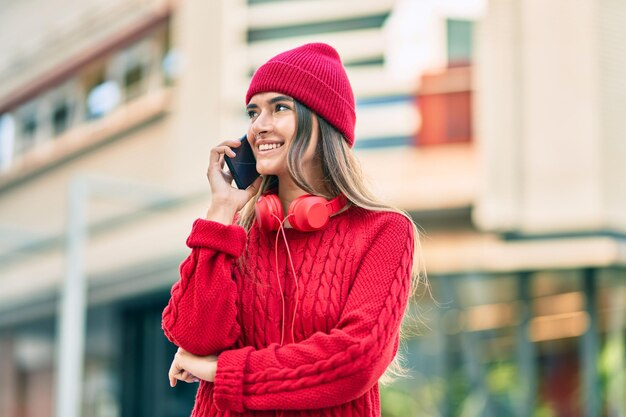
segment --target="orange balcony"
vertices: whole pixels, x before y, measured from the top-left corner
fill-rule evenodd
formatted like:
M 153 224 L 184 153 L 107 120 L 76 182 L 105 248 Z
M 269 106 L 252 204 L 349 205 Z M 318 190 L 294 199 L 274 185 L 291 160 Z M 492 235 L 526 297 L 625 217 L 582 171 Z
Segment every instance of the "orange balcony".
M 472 138 L 471 87 L 471 66 L 448 68 L 441 72 L 428 74 L 422 76 L 420 89 L 417 96 L 418 109 L 421 115 L 421 127 L 416 138 L 416 144 L 420 146 L 449 143 L 470 142 Z

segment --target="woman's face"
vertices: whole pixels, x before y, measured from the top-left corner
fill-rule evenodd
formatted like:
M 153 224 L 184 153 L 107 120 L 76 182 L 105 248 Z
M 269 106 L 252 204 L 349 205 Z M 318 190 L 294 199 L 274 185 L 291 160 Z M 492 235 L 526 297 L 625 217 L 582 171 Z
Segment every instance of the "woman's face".
M 248 137 L 257 161 L 256 168 L 261 175 L 280 175 L 286 172 L 287 150 L 296 134 L 297 118 L 293 99 L 288 96 L 272 92 L 267 92 L 254 95 L 247 106 L 247 110 L 250 121 L 249 133 Z
M 286 95 L 274 92 L 265 92 L 254 95 L 247 106 L 247 110 L 250 120 L 248 138 L 257 162 L 256 169 L 262 175 L 276 175 L 280 177 L 287 175 L 287 158 L 288 150 L 296 135 L 297 123 L 297 117 L 294 100 Z M 303 165 L 310 160 L 317 141 L 317 137 L 311 137 L 311 145 L 305 154 Z

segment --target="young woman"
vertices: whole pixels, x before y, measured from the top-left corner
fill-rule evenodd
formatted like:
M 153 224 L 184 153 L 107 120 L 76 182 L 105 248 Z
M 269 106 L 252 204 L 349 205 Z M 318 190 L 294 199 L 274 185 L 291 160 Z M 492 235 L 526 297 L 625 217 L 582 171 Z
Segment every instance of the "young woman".
M 170 382 L 200 382 L 192 416 L 238 415 L 333 416 L 380 416 L 379 381 L 397 354 L 402 319 L 417 276 L 413 261 L 417 240 L 417 228 L 406 214 L 379 201 L 367 190 L 351 148 L 354 143 L 355 110 L 353 92 L 337 52 L 329 45 L 319 43 L 302 46 L 275 56 L 255 72 L 245 99 L 250 120 L 247 138 L 254 152 L 260 177 L 246 191 L 231 187 L 232 176 L 224 170 L 224 155 L 235 156 L 231 148 L 239 146 L 239 141 L 227 141 L 212 149 L 207 174 L 213 198 L 205 218 L 196 219 L 186 243 L 192 252 L 180 266 L 180 280 L 173 285 L 170 300 L 163 313 L 162 325 L 167 338 L 179 347 L 169 371 Z

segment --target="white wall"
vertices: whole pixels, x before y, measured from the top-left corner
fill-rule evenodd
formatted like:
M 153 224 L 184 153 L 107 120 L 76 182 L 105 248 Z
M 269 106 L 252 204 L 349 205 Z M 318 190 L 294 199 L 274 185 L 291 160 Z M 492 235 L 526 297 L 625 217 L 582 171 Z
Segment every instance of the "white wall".
M 485 230 L 517 230 L 528 233 L 574 232 L 606 230 L 626 230 L 625 218 L 619 209 L 626 203 L 624 187 L 619 183 L 626 173 L 623 162 L 626 158 L 623 138 L 626 131 L 617 114 L 624 114 L 623 94 L 624 50 L 626 39 L 623 21 L 613 15 L 624 16 L 624 6 L 619 2 L 607 0 L 553 1 L 492 0 L 478 32 L 479 57 L 476 64 L 477 99 L 475 112 L 483 171 L 481 181 L 481 193 L 476 205 L 475 220 Z

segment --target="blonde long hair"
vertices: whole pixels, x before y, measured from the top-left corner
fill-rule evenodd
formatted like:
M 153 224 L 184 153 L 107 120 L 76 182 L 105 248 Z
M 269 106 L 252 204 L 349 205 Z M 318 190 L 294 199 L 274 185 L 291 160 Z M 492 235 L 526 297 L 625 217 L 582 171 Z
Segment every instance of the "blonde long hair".
M 350 204 L 373 211 L 383 211 L 399 213 L 411 221 L 414 231 L 414 257 L 409 300 L 413 299 L 420 284 L 430 291 L 421 256 L 420 234 L 414 221 L 407 212 L 384 203 L 373 194 L 365 183 L 360 164 L 340 132 L 301 103 L 294 100 L 297 117 L 296 137 L 288 150 L 287 167 L 289 174 L 298 187 L 310 194 L 317 195 L 330 199 L 343 192 Z M 309 146 L 312 134 L 314 116 L 318 121 L 319 136 L 314 156 L 321 161 L 323 180 L 326 190 L 315 190 L 304 176 L 300 162 Z M 255 219 L 255 205 L 259 197 L 268 190 L 277 186 L 278 178 L 270 175 L 263 178 L 259 191 L 243 208 L 239 214 L 237 223 L 249 231 Z M 403 364 L 404 356 L 400 350 L 379 381 L 383 384 L 389 384 L 399 377 L 406 377 L 410 374 Z M 407 318 L 414 319 L 408 306 L 400 328 L 401 341 L 413 334 L 413 326 L 416 322 Z

